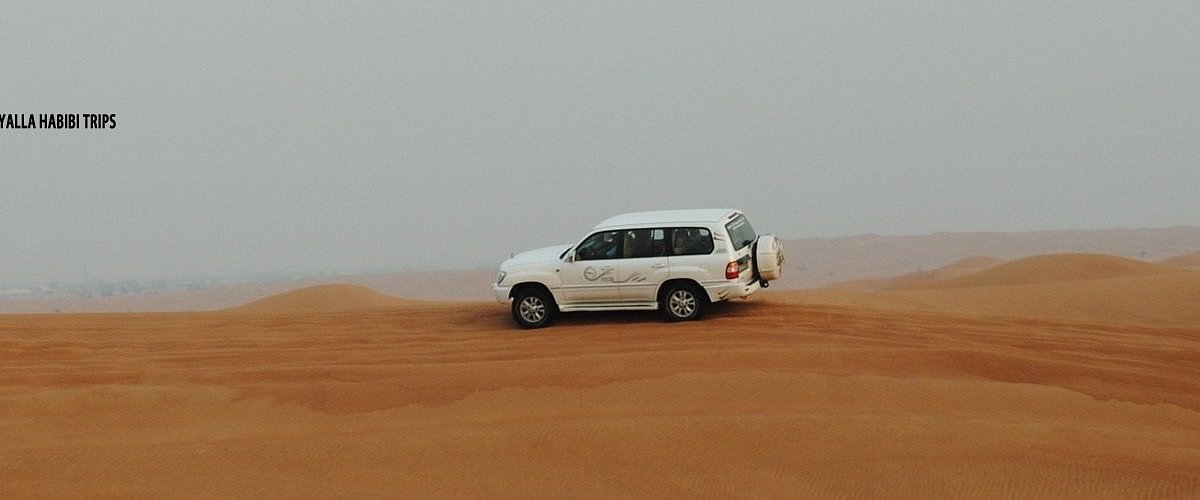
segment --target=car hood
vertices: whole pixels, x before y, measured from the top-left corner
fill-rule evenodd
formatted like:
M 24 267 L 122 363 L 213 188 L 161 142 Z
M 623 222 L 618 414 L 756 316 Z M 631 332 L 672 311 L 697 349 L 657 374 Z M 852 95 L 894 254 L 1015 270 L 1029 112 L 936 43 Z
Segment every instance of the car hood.
M 503 262 L 500 269 L 505 269 L 516 266 L 552 262 L 558 261 L 562 253 L 573 245 L 568 244 L 561 244 L 528 251 L 517 254 Z

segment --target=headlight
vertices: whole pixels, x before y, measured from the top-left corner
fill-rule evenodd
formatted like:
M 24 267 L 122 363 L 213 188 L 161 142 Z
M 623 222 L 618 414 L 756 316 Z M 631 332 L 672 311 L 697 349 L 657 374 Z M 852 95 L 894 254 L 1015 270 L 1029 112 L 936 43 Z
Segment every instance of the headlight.
M 499 271 L 497 277 L 497 285 L 499 285 L 504 279 L 506 275 L 506 271 Z

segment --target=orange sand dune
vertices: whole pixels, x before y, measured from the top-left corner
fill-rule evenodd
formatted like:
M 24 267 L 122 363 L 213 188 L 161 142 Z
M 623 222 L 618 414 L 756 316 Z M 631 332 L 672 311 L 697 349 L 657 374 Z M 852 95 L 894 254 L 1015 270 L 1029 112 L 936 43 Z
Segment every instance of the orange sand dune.
M 869 291 L 831 288 L 782 293 L 773 296 L 776 302 L 838 304 L 894 310 L 919 310 L 945 313 L 1124 323 L 1200 326 L 1200 272 L 1191 271 L 1111 256 L 1088 254 L 1058 254 L 1032 257 L 994 266 L 985 270 L 951 279 L 922 281 L 913 280 L 892 289 Z
M 766 299 L 721 305 L 702 322 L 664 323 L 653 313 L 568 315 L 551 329 L 515 330 L 503 305 L 488 303 L 408 303 L 394 308 L 370 290 L 342 287 L 297 291 L 237 312 L 119 314 L 0 315 L 0 497 L 453 497 L 1098 498 L 1198 498 L 1200 493 L 1200 333 L 1196 328 L 966 316 L 771 302 L 784 295 L 769 289 Z M 302 304 L 328 309 L 332 300 L 339 312 L 281 313 Z M 1118 278 L 1125 280 L 1163 279 L 1155 275 Z
M 346 312 L 393 308 L 414 303 L 412 301 L 380 293 L 361 285 L 341 284 L 330 284 L 313 286 L 274 295 L 231 309 L 229 311 L 259 313 L 275 313 Z
M 1103 279 L 1179 273 L 1176 268 L 1108 255 L 1094 254 L 1050 254 L 1030 257 L 994 266 L 984 270 L 955 278 L 933 281 L 910 283 L 905 287 L 914 288 L 943 288 L 1020 285 L 1060 282 L 1097 280 Z
M 964 276 L 1005 263 L 1006 260 L 983 256 L 975 256 L 958 260 L 948 265 L 930 270 L 904 274 L 896 277 L 858 280 L 847 281 L 830 285 L 825 288 L 843 290 L 856 290 L 860 291 L 879 290 L 911 286 L 946 280 Z
M 1159 264 L 1174 267 L 1196 270 L 1200 270 L 1200 251 L 1182 255 L 1171 258 L 1162 260 L 1158 262 Z
M 942 233 L 908 236 L 861 235 L 835 238 L 810 238 L 785 241 L 788 257 L 784 275 L 779 284 L 783 288 L 813 288 L 851 280 L 894 276 L 938 267 L 959 259 L 975 255 L 985 255 L 1010 260 L 1049 253 L 1096 253 L 1148 260 L 1158 260 L 1200 249 L 1200 227 L 1176 227 L 1156 229 L 1087 230 L 1059 230 L 1010 233 Z

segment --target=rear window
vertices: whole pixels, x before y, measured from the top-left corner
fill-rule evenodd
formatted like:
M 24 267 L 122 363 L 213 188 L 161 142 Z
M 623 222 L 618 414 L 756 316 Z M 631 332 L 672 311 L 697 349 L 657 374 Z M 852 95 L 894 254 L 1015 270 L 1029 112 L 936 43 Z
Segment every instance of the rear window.
M 757 234 L 744 214 L 740 215 L 725 225 L 726 229 L 735 250 L 740 250 L 750 244 L 756 239 Z
M 710 254 L 714 249 L 712 237 L 708 229 L 697 227 L 686 227 L 684 228 L 672 228 L 672 255 L 703 255 Z

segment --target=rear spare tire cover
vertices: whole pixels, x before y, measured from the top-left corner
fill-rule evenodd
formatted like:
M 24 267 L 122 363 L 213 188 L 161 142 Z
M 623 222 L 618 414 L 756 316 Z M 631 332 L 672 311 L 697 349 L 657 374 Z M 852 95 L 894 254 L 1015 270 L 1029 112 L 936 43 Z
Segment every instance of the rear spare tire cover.
M 774 235 L 765 234 L 759 236 L 755 245 L 755 256 L 756 272 L 761 280 L 771 281 L 778 279 L 781 275 L 784 259 L 782 245 Z

